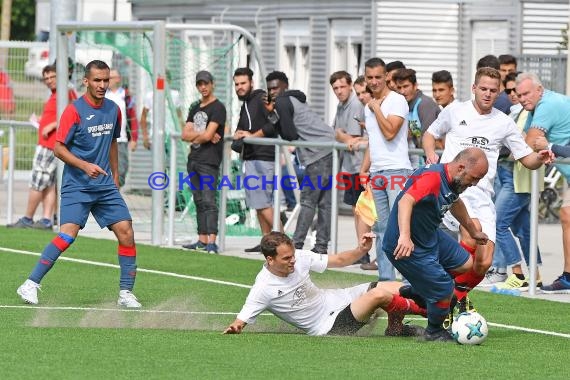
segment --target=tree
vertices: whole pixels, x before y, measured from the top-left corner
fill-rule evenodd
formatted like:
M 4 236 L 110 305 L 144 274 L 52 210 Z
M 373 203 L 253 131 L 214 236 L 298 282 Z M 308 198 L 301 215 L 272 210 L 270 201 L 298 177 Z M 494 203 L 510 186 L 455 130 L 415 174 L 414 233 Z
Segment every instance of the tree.
M 12 2 L 10 37 L 11 40 L 18 40 L 29 41 L 35 39 L 35 19 L 36 5 L 35 0 L 18 0 Z

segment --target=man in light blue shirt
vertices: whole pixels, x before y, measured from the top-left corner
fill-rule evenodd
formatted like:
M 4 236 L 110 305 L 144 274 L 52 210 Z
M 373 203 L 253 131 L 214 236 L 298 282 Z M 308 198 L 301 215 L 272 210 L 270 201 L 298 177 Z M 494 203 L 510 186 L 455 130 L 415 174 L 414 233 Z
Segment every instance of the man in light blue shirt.
M 527 143 L 536 150 L 541 148 L 536 142 L 542 137 L 546 137 L 551 144 L 567 145 L 570 140 L 570 97 L 544 89 L 543 85 L 537 75 L 533 73 L 522 73 L 517 76 L 516 89 L 520 102 L 524 109 L 530 112 L 525 128 Z M 560 210 L 560 217 L 563 233 L 564 267 L 563 274 L 550 285 L 541 286 L 541 290 L 546 293 L 570 293 L 570 190 L 566 190 L 563 196 L 563 200 Z M 570 165 L 556 164 L 557 169 L 565 176 L 566 180 L 570 180 Z

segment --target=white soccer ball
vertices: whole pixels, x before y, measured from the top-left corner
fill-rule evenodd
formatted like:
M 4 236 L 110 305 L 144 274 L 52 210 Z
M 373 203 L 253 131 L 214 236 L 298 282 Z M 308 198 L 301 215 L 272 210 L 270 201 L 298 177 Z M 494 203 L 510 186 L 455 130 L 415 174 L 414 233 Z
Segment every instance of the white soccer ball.
M 478 345 L 485 341 L 488 335 L 488 326 L 486 321 L 483 316 L 476 312 L 463 312 L 456 316 L 452 324 L 452 334 L 454 338 L 459 344 Z

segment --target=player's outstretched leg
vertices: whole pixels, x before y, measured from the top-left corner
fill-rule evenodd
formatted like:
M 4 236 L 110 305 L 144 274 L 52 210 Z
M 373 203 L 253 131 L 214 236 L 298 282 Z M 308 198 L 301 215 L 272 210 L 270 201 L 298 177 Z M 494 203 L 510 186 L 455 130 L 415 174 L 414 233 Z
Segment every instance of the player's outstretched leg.
M 38 262 L 32 271 L 28 279 L 17 289 L 17 293 L 26 303 L 33 304 L 38 304 L 38 299 L 37 292 L 40 287 L 40 283 L 43 278 L 50 270 L 60 255 L 73 243 L 74 239 L 73 237 L 64 233 L 60 232 L 44 249 Z

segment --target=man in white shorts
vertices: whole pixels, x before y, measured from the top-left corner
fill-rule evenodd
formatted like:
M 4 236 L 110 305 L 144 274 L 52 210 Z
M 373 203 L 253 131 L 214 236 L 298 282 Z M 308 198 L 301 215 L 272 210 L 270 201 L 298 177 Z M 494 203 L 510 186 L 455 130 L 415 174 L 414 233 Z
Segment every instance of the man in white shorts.
M 368 252 L 372 245 L 373 232 L 364 234 L 357 248 L 334 255 L 322 255 L 306 250 L 295 250 L 293 242 L 288 236 L 280 232 L 272 232 L 262 237 L 261 248 L 266 260 L 251 290 L 241 311 L 234 322 L 224 330 L 224 334 L 239 334 L 247 324 L 251 324 L 264 310 L 268 310 L 284 321 L 300 329 L 309 335 L 350 335 L 355 333 L 366 324 L 377 309 L 381 308 L 388 313 L 388 327 L 385 334 L 391 336 L 417 336 L 424 333 L 422 327 L 410 325 L 402 325 L 404 314 L 414 314 L 425 315 L 425 309 L 417 305 L 413 300 L 405 298 L 397 294 L 401 286 L 399 282 L 367 283 L 344 289 L 320 289 L 310 280 L 310 270 L 321 273 L 328 268 L 343 267 L 351 264 Z
M 547 151 L 535 152 L 528 146 L 513 120 L 493 107 L 500 90 L 500 71 L 489 67 L 483 67 L 477 70 L 472 90 L 475 99 L 444 108 L 436 120 L 425 133 L 422 141 L 427 163 L 437 163 L 439 158 L 435 151 L 435 140 L 445 137 L 445 148 L 441 158 L 442 163 L 450 162 L 461 150 L 471 147 L 481 148 L 486 154 L 489 164 L 488 174 L 476 184 L 460 194 L 469 214 L 480 230 L 487 234 L 489 240 L 486 245 L 476 245 L 473 239 L 464 230 L 460 228 L 461 244 L 473 256 L 474 262 L 473 269 L 455 278 L 455 295 L 459 301 L 464 300 L 468 292 L 480 283 L 492 262 L 496 233 L 496 218 L 495 209 L 492 199 L 494 193 L 493 187 L 499 151 L 503 145 L 509 148 L 514 158 L 530 169 L 535 169 L 552 160 L 551 154 Z M 458 230 L 458 222 L 447 212 L 443 222 L 450 230 Z

